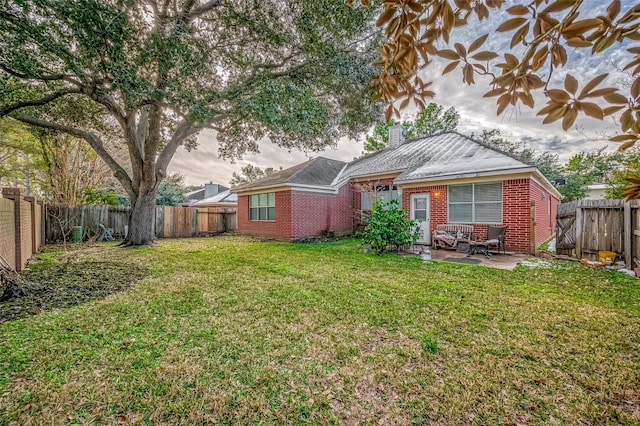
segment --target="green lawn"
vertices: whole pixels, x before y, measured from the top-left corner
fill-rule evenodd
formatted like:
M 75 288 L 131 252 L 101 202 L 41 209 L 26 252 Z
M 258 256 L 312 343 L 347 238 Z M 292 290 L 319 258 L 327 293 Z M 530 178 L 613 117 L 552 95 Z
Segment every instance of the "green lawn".
M 265 243 L 235 238 L 163 240 L 158 247 L 119 249 L 109 243 L 67 252 L 46 252 L 37 268 L 42 273 L 65 263 L 116 261 L 146 268 L 148 275 L 127 290 L 82 304 L 0 324 L 0 423 L 157 424 L 409 424 L 640 424 L 640 286 L 635 278 L 568 263 L 556 263 L 552 267 L 506 271 L 471 265 L 436 263 L 426 264 L 415 258 L 364 254 L 357 241 L 316 244 Z

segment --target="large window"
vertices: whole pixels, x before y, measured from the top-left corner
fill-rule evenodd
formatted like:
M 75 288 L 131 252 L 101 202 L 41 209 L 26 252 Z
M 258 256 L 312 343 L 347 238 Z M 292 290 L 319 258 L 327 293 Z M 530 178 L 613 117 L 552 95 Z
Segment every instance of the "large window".
M 495 183 L 470 184 L 462 185 L 450 185 L 448 192 L 448 221 L 455 223 L 485 223 L 489 224 L 502 222 L 502 182 Z
M 255 221 L 275 221 L 275 193 L 271 192 L 272 193 L 266 193 L 250 195 L 249 200 L 249 219 Z
M 368 192 L 363 192 L 361 198 L 362 202 L 361 205 L 361 209 L 363 212 L 367 212 L 371 211 L 374 202 L 379 201 L 387 202 L 393 199 L 398 200 L 401 206 L 401 189 L 396 186 L 377 186 L 374 191 Z

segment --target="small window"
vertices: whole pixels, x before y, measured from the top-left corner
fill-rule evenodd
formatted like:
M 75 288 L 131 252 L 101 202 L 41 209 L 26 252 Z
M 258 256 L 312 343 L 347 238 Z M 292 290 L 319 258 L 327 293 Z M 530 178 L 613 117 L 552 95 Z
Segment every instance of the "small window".
M 361 210 L 364 212 L 371 212 L 373 205 L 373 203 L 379 201 L 386 202 L 390 201 L 394 199 L 398 200 L 401 206 L 402 191 L 400 187 L 394 186 L 390 186 L 380 186 L 376 187 L 374 191 L 368 192 L 363 192 L 361 198 Z
M 449 222 L 468 223 L 502 223 L 502 182 L 496 183 L 469 184 L 463 185 L 450 185 L 448 195 L 448 218 Z
M 249 197 L 249 220 L 256 221 L 275 221 L 275 193 L 271 192 L 272 193 L 266 193 L 251 195 Z

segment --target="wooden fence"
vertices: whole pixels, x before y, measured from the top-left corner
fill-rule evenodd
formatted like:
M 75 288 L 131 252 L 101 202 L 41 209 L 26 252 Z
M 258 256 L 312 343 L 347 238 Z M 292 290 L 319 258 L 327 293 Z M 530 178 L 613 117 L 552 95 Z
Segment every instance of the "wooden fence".
M 31 256 L 38 251 L 43 244 L 44 239 L 43 214 L 44 209 L 42 201 L 38 201 L 34 197 L 22 196 L 20 190 L 15 188 L 3 188 L 0 200 L 0 269 L 14 269 L 18 271 L 22 270 Z
M 625 260 L 627 268 L 636 267 L 634 259 L 640 259 L 640 200 L 635 200 L 628 202 L 621 200 L 582 200 L 572 203 L 563 203 L 558 206 L 556 230 L 556 251 L 560 254 L 570 255 L 575 252 L 576 257 L 598 260 L 598 251 L 610 251 L 616 253 Z
M 84 239 L 100 235 L 100 224 L 113 229 L 115 238 L 124 238 L 127 230 L 130 207 L 111 206 L 85 205 L 70 207 L 63 205 L 46 205 L 45 233 L 47 242 L 70 240 L 73 226 L 82 226 Z M 194 237 L 204 235 L 211 235 L 224 232 L 232 232 L 236 230 L 236 210 L 232 208 L 219 208 L 213 207 L 205 208 L 156 206 L 155 215 L 155 233 L 160 238 L 175 238 Z

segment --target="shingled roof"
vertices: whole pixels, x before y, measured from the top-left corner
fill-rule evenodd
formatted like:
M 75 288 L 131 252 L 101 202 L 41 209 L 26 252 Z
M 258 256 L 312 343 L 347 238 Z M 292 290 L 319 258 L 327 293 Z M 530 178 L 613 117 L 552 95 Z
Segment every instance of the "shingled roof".
M 447 132 L 408 141 L 395 148 L 387 148 L 346 164 L 340 161 L 319 157 L 270 175 L 262 179 L 233 188 L 233 192 L 287 185 L 293 186 L 300 185 L 335 191 L 337 187 L 354 178 L 374 177 L 382 175 L 398 174 L 394 181 L 399 184 L 410 182 L 457 178 L 457 177 L 528 172 L 536 173 L 550 190 L 557 191 L 535 167 L 494 148 L 455 132 Z
M 248 183 L 236 186 L 233 190 L 235 192 L 282 185 L 326 186 L 330 186 L 347 163 L 323 157 L 317 157 L 308 161 L 278 172 L 273 173 L 261 179 Z
M 399 172 L 399 176 L 395 179 L 397 183 L 422 180 L 473 173 L 485 173 L 503 171 L 518 171 L 522 169 L 529 169 L 533 167 L 506 154 L 454 131 L 408 141 L 396 148 L 388 148 L 375 153 L 350 163 L 345 169 L 340 179 L 349 179 L 359 177 Z

